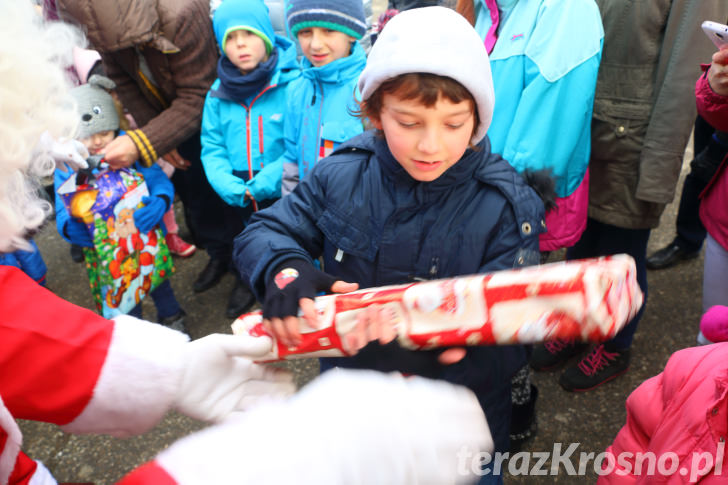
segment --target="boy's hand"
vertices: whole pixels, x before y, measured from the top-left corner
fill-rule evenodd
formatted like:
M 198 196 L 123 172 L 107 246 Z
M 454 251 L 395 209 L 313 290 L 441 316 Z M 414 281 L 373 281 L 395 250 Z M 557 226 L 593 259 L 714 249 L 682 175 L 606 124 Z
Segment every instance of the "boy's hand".
M 462 347 L 454 347 L 448 349 L 444 351 L 438 356 L 438 360 L 441 364 L 446 365 L 450 365 L 454 364 L 458 362 L 464 358 L 466 354 L 466 349 Z
M 357 314 L 357 321 L 353 330 L 342 337 L 342 345 L 344 349 L 348 354 L 353 355 L 366 346 L 369 342 L 376 341 L 383 345 L 387 344 L 397 338 L 396 322 L 394 313 L 391 309 L 374 304 L 364 309 Z
M 141 199 L 145 206 L 135 211 L 133 215 L 135 225 L 140 233 L 146 233 L 153 229 L 162 219 L 167 209 L 167 205 L 161 197 L 155 196 L 146 196 Z
M 715 93 L 724 96 L 728 96 L 728 48 L 724 48 L 712 55 L 712 63 L 708 72 L 708 82 Z
M 290 346 L 297 346 L 302 342 L 298 322 L 298 309 L 301 308 L 302 316 L 312 328 L 319 328 L 319 323 L 314 301 L 316 294 L 321 291 L 339 293 L 345 293 L 358 289 L 358 285 L 354 283 L 347 283 L 317 269 L 313 265 L 302 259 L 297 258 L 287 260 L 280 264 L 273 273 L 273 278 L 266 284 L 266 292 L 263 304 L 263 323 L 266 330 L 285 345 Z
M 139 159 L 139 152 L 133 140 L 127 135 L 123 135 L 117 137 L 108 144 L 104 150 L 104 158 L 111 168 L 116 169 L 128 167 L 132 165 L 135 161 Z
M 162 156 L 163 159 L 172 165 L 177 169 L 183 170 L 187 170 L 190 166 L 191 162 L 182 157 L 176 149 L 174 149 Z

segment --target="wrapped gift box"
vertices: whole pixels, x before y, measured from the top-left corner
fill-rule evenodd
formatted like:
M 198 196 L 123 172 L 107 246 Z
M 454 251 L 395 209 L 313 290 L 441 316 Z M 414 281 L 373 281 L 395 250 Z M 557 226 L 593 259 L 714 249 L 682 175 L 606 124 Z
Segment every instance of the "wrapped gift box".
M 526 344 L 555 339 L 573 339 L 596 342 L 610 339 L 634 316 L 642 305 L 643 297 L 637 281 L 634 261 L 628 254 L 557 263 L 469 276 L 360 290 L 345 294 L 335 294 L 317 297 L 315 303 L 321 325 L 319 329 L 310 328 L 303 318 L 298 318 L 303 341 L 298 347 L 287 347 L 274 340 L 272 352 L 259 360 L 267 361 L 316 356 L 334 357 L 347 355 L 342 344 L 343 337 L 354 329 L 358 312 L 373 304 L 390 308 L 395 316 L 397 340 L 402 347 L 415 350 L 449 346 Z M 249 338 L 269 336 L 262 325 L 262 315 L 260 311 L 240 316 L 232 325 L 233 333 Z
M 94 248 L 84 248 L 84 255 L 91 288 L 98 311 L 106 318 L 127 313 L 171 274 L 174 270 L 173 262 L 161 230 L 158 226 L 147 233 L 140 233 L 134 225 L 133 213 L 143 206 L 141 199 L 149 194 L 143 175 L 135 170 L 122 169 L 100 171 L 94 178 L 88 179 L 82 174 L 73 175 L 57 189 L 69 214 L 86 224 L 94 244 Z

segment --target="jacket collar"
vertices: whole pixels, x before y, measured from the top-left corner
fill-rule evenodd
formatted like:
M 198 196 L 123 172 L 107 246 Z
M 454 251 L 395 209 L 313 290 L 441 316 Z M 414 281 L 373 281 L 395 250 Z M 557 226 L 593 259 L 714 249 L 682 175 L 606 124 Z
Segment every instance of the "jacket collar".
M 297 59 L 297 52 L 294 44 L 289 40 L 276 34 L 274 44 L 277 51 L 277 62 L 273 73 L 265 87 L 286 84 L 296 78 L 300 75 L 300 70 Z M 210 96 L 233 102 L 237 102 L 233 98 L 226 94 L 220 87 L 221 83 L 217 82 L 210 90 Z
M 365 150 L 374 153 L 384 173 L 393 179 L 396 183 L 409 187 L 421 186 L 424 190 L 444 190 L 474 178 L 489 177 L 491 171 L 503 168 L 491 163 L 494 159 L 490 154 L 490 143 L 487 137 L 479 142 L 476 149 L 468 149 L 460 160 L 435 180 L 430 182 L 420 182 L 413 179 L 392 155 L 383 136 L 375 130 L 370 130 L 341 145 L 338 150 L 334 152 L 356 149 Z
M 351 79 L 358 78 L 366 63 L 366 56 L 364 50 L 358 42 L 354 42 L 351 54 L 348 56 L 334 61 L 322 67 L 314 67 L 305 56 L 302 60 L 302 75 L 307 78 L 319 82 L 336 84 L 345 82 Z

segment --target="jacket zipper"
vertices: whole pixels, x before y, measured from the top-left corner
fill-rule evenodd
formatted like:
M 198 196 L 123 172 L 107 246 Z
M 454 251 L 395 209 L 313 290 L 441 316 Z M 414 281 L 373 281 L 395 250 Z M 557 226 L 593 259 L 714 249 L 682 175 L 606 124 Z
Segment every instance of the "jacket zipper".
M 277 85 L 271 85 L 267 87 L 256 96 L 251 102 L 248 107 L 241 103 L 240 104 L 246 111 L 246 143 L 247 161 L 249 176 L 249 181 L 251 181 L 254 177 L 252 165 L 251 143 L 250 130 L 250 116 L 254 102 L 267 91 L 277 86 Z M 259 145 L 260 153 L 263 154 L 263 142 L 262 117 L 259 116 Z M 253 200 L 252 203 L 254 212 L 258 211 L 257 201 Z M 261 169 L 263 166 L 262 161 L 261 163 Z
M 429 278 L 432 279 L 436 279 L 438 272 L 439 258 L 437 257 L 433 257 L 431 261 L 431 266 L 429 270 Z

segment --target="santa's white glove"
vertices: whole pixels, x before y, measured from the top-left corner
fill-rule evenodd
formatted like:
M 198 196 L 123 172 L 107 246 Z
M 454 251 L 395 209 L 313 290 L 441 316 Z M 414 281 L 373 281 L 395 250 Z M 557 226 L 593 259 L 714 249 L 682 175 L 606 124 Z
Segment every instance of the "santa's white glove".
M 474 394 L 465 388 L 444 382 L 369 371 L 331 370 L 287 400 L 260 406 L 179 441 L 158 456 L 153 465 L 160 466 L 180 484 L 209 483 L 237 483 L 276 484 L 280 483 L 361 484 L 467 483 L 474 480 L 471 462 L 476 452 L 493 452 L 493 442 L 483 413 Z
M 55 162 L 57 168 L 65 172 L 68 166 L 75 171 L 82 169 L 88 168 L 88 164 L 85 160 L 89 157 L 89 153 L 85 146 L 80 141 L 73 139 L 63 139 L 55 140 L 47 131 L 42 134 L 38 144 L 38 149 L 42 151 L 48 152 Z
M 241 339 L 231 335 L 213 334 L 186 344 L 182 356 L 184 364 L 182 379 L 174 400 L 174 407 L 181 413 L 200 420 L 214 422 L 220 421 L 232 412 L 245 410 L 257 402 L 278 399 L 292 394 L 295 390 L 290 373 L 286 370 L 253 363 L 250 359 L 269 352 L 272 344 L 270 339 L 262 339 L 262 342 L 255 342 L 251 339 Z

